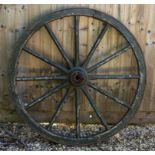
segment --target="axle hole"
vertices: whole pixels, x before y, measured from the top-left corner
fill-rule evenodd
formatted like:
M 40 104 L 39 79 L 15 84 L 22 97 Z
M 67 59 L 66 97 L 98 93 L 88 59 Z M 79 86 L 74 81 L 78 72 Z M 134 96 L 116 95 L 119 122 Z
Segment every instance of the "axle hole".
M 80 76 L 78 75 L 75 77 L 77 81 L 80 80 Z

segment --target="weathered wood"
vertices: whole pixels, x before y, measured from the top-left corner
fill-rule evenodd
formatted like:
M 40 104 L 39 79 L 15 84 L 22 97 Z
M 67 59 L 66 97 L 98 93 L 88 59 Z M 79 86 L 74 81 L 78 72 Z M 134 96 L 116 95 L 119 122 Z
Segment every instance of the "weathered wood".
M 135 36 L 141 47 L 145 58 L 147 69 L 147 82 L 146 89 L 142 103 L 138 113 L 132 121 L 134 123 L 153 122 L 155 108 L 154 99 L 155 101 L 155 69 L 154 71 L 155 63 L 154 64 L 155 56 L 154 52 L 155 48 L 155 20 L 154 16 L 155 12 L 155 5 L 84 5 L 80 5 L 80 7 L 90 7 L 109 14 L 121 21 Z M 70 5 L 3 5 L 0 9 L 0 121 L 15 121 L 17 117 L 14 113 L 10 113 L 13 108 L 8 93 L 7 82 L 8 84 L 7 76 L 7 72 L 10 57 L 17 40 L 21 36 L 24 31 L 29 31 L 27 27 L 29 23 L 40 18 L 45 14 L 57 9 L 71 7 Z M 84 61 L 84 57 L 88 54 L 101 29 L 101 22 L 92 18 L 81 17 L 80 20 L 79 30 L 80 50 L 80 59 Z M 60 19 L 60 21 L 55 21 L 49 24 L 55 34 L 69 57 L 73 58 L 74 42 L 74 28 L 73 19 L 69 17 L 65 19 Z M 54 61 L 58 61 L 64 64 L 67 62 L 63 59 L 53 41 L 50 40 L 50 36 L 44 27 L 29 40 L 28 45 L 36 50 L 38 50 L 50 58 Z M 20 76 L 23 76 L 25 72 L 30 76 L 43 74 L 51 75 L 50 71 L 57 72 L 54 67 L 50 68 L 50 66 L 23 52 L 19 64 L 21 64 Z M 124 54 L 113 62 L 110 62 L 101 68 L 104 72 L 117 73 L 119 65 L 123 66 L 120 71 L 119 74 L 126 73 L 135 74 L 138 68 L 134 68 L 136 63 L 135 58 L 130 53 Z M 124 80 L 121 83 L 119 79 L 115 79 L 111 81 L 105 80 L 99 84 L 111 89 L 115 87 L 114 94 L 123 99 L 127 98 L 130 102 L 132 99 L 136 88 L 135 81 L 128 82 Z M 114 51 L 120 48 L 114 46 L 118 44 L 120 45 L 124 43 L 123 38 L 118 37 L 118 33 L 110 27 L 110 31 L 106 32 L 105 37 L 111 37 L 111 40 L 101 40 L 101 44 L 105 45 L 107 46 L 100 46 L 97 48 L 91 63 L 92 64 L 103 51 L 108 51 L 112 48 Z M 25 90 L 25 84 L 19 84 L 19 88 L 21 96 L 23 95 L 24 91 L 29 92 L 26 97 L 31 100 L 35 97 L 37 97 L 46 92 L 49 88 L 44 87 L 45 83 L 40 81 L 38 82 L 29 81 Z M 101 97 L 92 91 L 92 95 L 99 106 L 104 112 L 112 111 L 116 114 L 125 110 L 121 106 L 116 105 L 105 97 Z M 50 117 L 50 112 L 45 108 L 56 108 L 56 105 L 51 105 L 52 97 L 45 101 L 46 107 L 43 104 L 39 105 L 40 110 L 39 114 L 35 113 L 36 116 L 40 117 L 40 120 L 45 120 L 44 112 L 47 112 Z M 65 119 L 72 114 L 71 110 L 74 109 L 74 104 L 71 103 L 75 101 L 72 97 L 66 104 L 61 115 L 63 115 Z M 81 99 L 83 103 L 81 105 L 83 109 L 82 113 L 85 119 L 89 118 L 89 116 L 85 116 L 86 110 L 91 114 L 92 109 L 88 104 L 86 98 L 82 97 Z M 64 93 L 63 89 L 61 92 L 54 96 L 59 100 L 60 100 Z M 48 82 L 48 87 L 57 85 L 54 83 Z M 115 66 L 115 70 L 111 70 L 111 66 Z M 102 105 L 103 99 L 107 104 Z M 115 117 L 111 116 L 111 123 Z M 123 95 L 124 90 L 128 95 Z M 33 91 L 37 92 L 32 96 Z M 130 89 L 127 85 L 131 85 Z M 71 5 L 75 7 L 77 5 Z M 131 68 L 128 68 L 129 64 Z M 43 114 L 40 114 L 41 110 Z

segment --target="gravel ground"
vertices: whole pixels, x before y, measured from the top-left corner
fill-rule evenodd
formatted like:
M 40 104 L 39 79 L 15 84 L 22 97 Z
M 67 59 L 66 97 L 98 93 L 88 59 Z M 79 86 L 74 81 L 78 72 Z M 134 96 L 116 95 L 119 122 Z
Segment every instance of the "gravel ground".
M 70 151 L 75 150 L 73 151 L 78 151 L 82 150 L 87 151 L 97 151 L 102 150 L 106 151 L 111 150 L 127 150 L 125 151 L 132 150 L 151 150 L 151 151 L 155 150 L 155 125 L 139 126 L 129 126 L 121 131 L 117 134 L 109 139 L 108 141 L 93 145 L 83 146 L 68 146 L 60 144 L 57 144 L 50 142 L 43 138 L 39 135 L 31 130 L 27 125 L 23 124 L 12 124 L 10 123 L 6 124 L 2 124 L 1 122 L 0 127 L 0 150 L 8 150 L 12 151 L 19 150 L 30 150 L 28 151 L 34 150 L 38 151 L 39 150 L 47 151 L 49 150 L 54 151 L 58 150 L 62 151 L 63 150 Z

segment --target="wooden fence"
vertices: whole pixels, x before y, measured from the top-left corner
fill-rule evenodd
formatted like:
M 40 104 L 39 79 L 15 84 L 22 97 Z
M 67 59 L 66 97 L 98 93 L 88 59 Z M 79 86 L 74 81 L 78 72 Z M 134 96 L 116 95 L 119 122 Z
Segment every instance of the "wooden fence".
M 136 124 L 147 123 L 155 123 L 155 61 L 154 63 L 155 57 L 155 5 L 0 5 L 0 121 L 19 121 L 19 117 L 14 108 L 8 92 L 8 78 L 7 71 L 10 66 L 9 65 L 10 56 L 12 55 L 13 49 L 17 41 L 23 33 L 23 32 L 27 30 L 27 26 L 33 21 L 37 20 L 46 14 L 59 9 L 74 7 L 83 7 L 92 8 L 107 13 L 111 15 L 123 23 L 134 35 L 141 47 L 144 55 L 147 68 L 147 83 L 143 99 L 140 108 L 131 122 Z M 98 33 L 99 27 L 101 26 L 101 22 L 91 18 L 81 17 L 80 20 L 80 42 L 81 59 L 86 55 Z M 48 34 L 46 34 L 44 29 L 41 29 L 29 40 L 28 45 L 43 52 L 45 55 L 47 51 L 51 51 L 48 56 L 62 63 L 63 61 L 56 48 L 50 40 Z M 62 19 L 58 21 L 54 21 L 51 25 L 63 46 L 68 51 L 72 51 L 74 47 L 73 46 L 72 18 L 68 17 L 66 19 Z M 130 54 L 124 55 L 111 64 L 109 64 L 102 70 L 109 72 L 112 65 L 116 67 L 112 72 L 130 71 L 131 74 L 137 71 L 135 58 Z M 124 81 L 122 84 L 119 80 L 115 80 L 111 82 L 104 81 L 102 84 L 112 89 L 114 88 L 115 92 L 114 93 L 131 101 L 136 87 L 134 82 L 130 83 L 131 87 L 128 87 L 129 83 Z M 27 70 L 27 68 L 32 69 L 30 74 L 33 75 L 33 73 L 38 74 L 38 70 L 48 73 L 48 67 L 37 60 L 35 60 L 25 54 L 22 54 L 19 64 L 22 62 L 22 67 L 19 71 L 22 76 Z M 34 91 L 36 96 L 44 92 L 47 88 L 41 87 L 44 83 L 30 83 L 26 85 L 28 86 L 27 90 L 23 89 L 25 84 L 19 85 L 20 94 L 27 94 L 23 97 L 30 98 L 35 96 L 31 96 Z M 117 37 L 120 35 L 111 27 L 111 31 L 108 35 L 112 38 L 110 42 L 103 41 L 102 43 L 107 46 L 98 47 L 98 53 L 94 59 L 97 59 L 97 55 L 99 55 L 101 50 L 106 51 L 112 47 L 118 48 L 117 45 L 123 43 L 123 38 Z M 102 111 L 114 113 L 111 117 L 111 122 L 115 121 L 115 116 L 121 115 L 123 110 L 119 107 L 115 106 L 115 104 L 109 102 L 109 106 L 102 107 L 101 102 L 107 98 L 101 98 L 94 94 L 95 100 L 99 102 L 99 106 L 105 110 Z M 39 111 L 35 111 L 35 117 L 39 117 L 40 120 L 46 120 L 50 114 L 48 110 L 49 108 L 55 109 L 54 105 L 50 106 L 50 100 L 61 97 L 62 93 L 61 91 L 60 94 L 48 100 L 44 105 L 40 105 Z M 74 102 L 74 98 L 72 98 L 64 109 L 62 115 L 62 119 L 67 119 L 74 112 L 72 103 Z M 85 112 L 86 111 L 91 113 L 91 108 L 83 103 L 83 114 L 85 119 L 88 117 Z M 119 65 L 123 66 L 122 70 L 118 70 Z M 70 57 L 73 57 L 72 52 L 69 52 Z M 123 95 L 123 91 L 127 93 L 127 96 Z M 51 84 L 47 83 L 49 87 Z M 87 100 L 83 98 L 82 101 Z

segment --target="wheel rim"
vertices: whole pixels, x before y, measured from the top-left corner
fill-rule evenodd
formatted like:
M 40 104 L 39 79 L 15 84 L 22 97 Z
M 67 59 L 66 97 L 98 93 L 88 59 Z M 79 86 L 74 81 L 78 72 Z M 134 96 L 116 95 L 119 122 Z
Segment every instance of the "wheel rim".
M 21 115 L 24 119 L 26 121 L 41 134 L 54 141 L 63 143 L 72 144 L 83 144 L 94 143 L 101 140 L 105 140 L 110 137 L 116 133 L 121 129 L 126 126 L 128 122 L 131 118 L 138 108 L 142 98 L 144 90 L 146 78 L 144 57 L 143 59 L 141 50 L 137 42 L 130 32 L 118 21 L 112 17 L 104 13 L 95 10 L 82 8 L 75 8 L 73 9 L 68 9 L 57 11 L 46 16 L 37 23 L 30 27 L 31 32 L 26 32 L 22 39 L 20 40 L 15 49 L 15 54 L 13 58 L 11 63 L 10 78 L 10 91 L 15 102 L 17 109 Z M 27 53 L 52 66 L 58 69 L 61 73 L 61 75 L 48 76 L 28 77 L 17 77 L 16 73 L 17 67 L 17 62 L 23 49 Z M 81 16 L 92 17 L 105 23 L 104 24 L 98 36 L 84 61 L 81 62 L 80 58 L 79 39 L 79 22 Z M 98 75 L 92 74 L 94 71 L 115 58 L 128 51 L 129 47 L 135 56 L 137 63 L 138 70 L 138 74 L 134 75 Z M 74 19 L 75 47 L 75 53 L 74 62 L 70 60 L 62 46 L 56 36 L 53 32 L 48 23 L 58 19 L 67 17 L 72 15 Z M 55 44 L 59 50 L 61 55 L 67 64 L 66 67 L 60 64 L 56 63 L 47 57 L 41 54 L 37 51 L 26 46 L 27 42 L 40 27 L 44 27 Z M 92 81 L 98 79 L 137 79 L 137 87 L 136 91 L 135 96 L 131 104 L 130 104 L 114 96 L 109 92 L 93 84 Z M 65 103 L 65 102 L 72 90 L 74 90 L 75 102 L 75 116 L 76 114 L 75 129 L 74 136 L 67 136 L 55 133 L 51 127 L 53 124 Z M 30 81 L 33 80 L 62 80 L 62 82 L 55 87 L 49 90 L 44 94 L 38 98 L 34 99 L 30 104 L 26 104 L 21 100 L 16 91 L 16 86 L 18 81 Z M 109 27 L 114 27 L 118 31 L 119 31 L 126 41 L 126 44 L 116 51 L 109 55 L 105 57 L 100 61 L 93 65 L 89 67 L 88 65 L 101 41 L 107 31 L 108 31 Z M 106 119 L 100 111 L 95 102 L 93 98 L 87 89 L 88 87 L 101 94 L 110 98 L 114 101 L 127 109 L 127 110 L 123 117 L 115 124 L 110 127 L 109 126 Z M 45 128 L 37 122 L 29 113 L 29 109 L 34 106 L 41 102 L 46 98 L 52 95 L 61 89 L 65 89 L 65 92 L 58 105 L 54 113 L 50 119 L 48 124 Z M 80 109 L 81 97 L 80 92 L 87 98 L 89 104 L 93 110 L 96 114 L 101 123 L 104 128 L 103 130 L 94 134 L 90 134 L 89 136 L 81 136 L 80 125 Z

